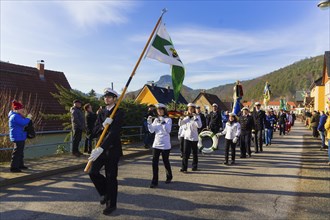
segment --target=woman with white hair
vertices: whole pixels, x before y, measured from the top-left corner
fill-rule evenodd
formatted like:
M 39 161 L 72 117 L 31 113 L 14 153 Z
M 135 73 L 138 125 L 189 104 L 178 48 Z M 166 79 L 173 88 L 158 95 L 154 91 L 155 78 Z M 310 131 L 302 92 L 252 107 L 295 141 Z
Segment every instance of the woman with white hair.
M 160 103 L 156 105 L 157 111 L 157 117 L 152 123 L 153 117 L 149 116 L 147 120 L 148 126 L 150 133 L 155 133 L 155 138 L 152 147 L 153 151 L 152 168 L 153 172 L 153 176 L 150 188 L 154 188 L 158 186 L 158 180 L 159 166 L 158 168 L 160 154 L 162 154 L 162 158 L 166 171 L 166 179 L 165 183 L 167 184 L 171 182 L 173 177 L 171 167 L 169 160 L 169 156 L 171 148 L 170 135 L 172 124 L 172 120 L 168 116 L 165 104 Z

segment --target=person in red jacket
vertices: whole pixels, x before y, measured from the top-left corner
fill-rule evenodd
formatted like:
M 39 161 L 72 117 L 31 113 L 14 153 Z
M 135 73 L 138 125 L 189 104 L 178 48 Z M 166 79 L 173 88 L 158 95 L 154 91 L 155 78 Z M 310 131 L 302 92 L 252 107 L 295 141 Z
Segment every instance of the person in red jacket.
M 21 168 L 22 169 L 27 169 L 29 168 L 24 165 L 23 157 L 24 159 L 24 153 L 25 141 L 27 138 L 27 132 L 23 130 L 29 123 L 31 119 L 32 115 L 30 114 L 29 113 L 27 117 L 25 117 L 25 111 L 24 106 L 20 103 L 15 100 L 13 101 L 12 102 L 12 109 L 9 113 L 9 133 L 10 139 L 14 144 L 14 149 L 12 155 L 11 165 L 10 170 L 12 172 L 22 172 Z

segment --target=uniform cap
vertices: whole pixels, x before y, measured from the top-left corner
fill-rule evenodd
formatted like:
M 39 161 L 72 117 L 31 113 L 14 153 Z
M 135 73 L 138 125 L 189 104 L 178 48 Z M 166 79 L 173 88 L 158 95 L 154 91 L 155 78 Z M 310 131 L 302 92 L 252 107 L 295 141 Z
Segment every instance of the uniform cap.
M 242 111 L 245 110 L 249 111 L 248 107 L 244 107 L 243 106 Z
M 118 97 L 119 95 L 116 91 L 110 88 L 105 88 L 104 91 L 104 96 L 109 96 Z
M 213 103 L 212 106 L 214 106 L 218 107 L 219 106 L 215 103 Z
M 236 114 L 234 113 L 229 113 L 229 116 L 233 116 L 236 117 Z
M 255 105 L 257 106 L 261 105 L 260 102 L 256 102 Z
M 188 105 L 186 106 L 191 107 L 195 107 L 196 109 L 196 105 L 193 103 L 188 103 Z
M 79 99 L 75 99 L 73 102 L 73 104 L 76 103 L 82 103 Z
M 163 103 L 159 103 L 155 105 L 157 109 L 158 108 L 165 108 L 166 110 L 166 105 L 162 104 Z
M 198 105 L 195 106 L 197 107 L 195 108 L 200 109 L 200 106 Z

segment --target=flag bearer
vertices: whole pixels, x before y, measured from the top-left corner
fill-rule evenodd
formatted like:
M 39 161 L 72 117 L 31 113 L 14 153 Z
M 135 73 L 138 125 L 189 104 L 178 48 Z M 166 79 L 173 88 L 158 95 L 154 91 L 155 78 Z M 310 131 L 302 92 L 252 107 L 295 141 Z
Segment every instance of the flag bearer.
M 113 119 L 109 118 L 115 107 L 118 95 L 118 93 L 110 88 L 106 88 L 104 91 L 104 100 L 106 107 L 99 111 L 94 130 L 95 137 L 99 137 L 106 126 L 109 125 L 107 132 L 100 146 L 92 151 L 88 160 L 93 162 L 89 175 L 97 190 L 101 197 L 100 204 L 106 204 L 106 208 L 103 210 L 103 214 L 108 215 L 117 209 L 117 201 L 118 183 L 117 179 L 118 169 L 118 164 L 119 160 L 122 155 L 122 150 L 120 133 L 124 118 L 124 114 L 122 110 L 118 109 L 115 114 Z M 105 176 L 99 173 L 103 165 L 105 168 Z

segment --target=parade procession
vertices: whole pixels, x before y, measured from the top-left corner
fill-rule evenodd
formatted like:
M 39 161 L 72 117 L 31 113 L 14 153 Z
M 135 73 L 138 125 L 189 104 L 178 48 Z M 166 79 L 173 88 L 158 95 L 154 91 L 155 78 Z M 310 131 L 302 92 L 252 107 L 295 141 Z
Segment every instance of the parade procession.
M 264 10 L 269 7 L 266 3 L 227 1 L 204 2 L 200 1 L 155 2 L 135 1 L 84 1 L 26 2 L 22 3 L 1 1 L 1 19 L 9 19 L 2 22 L 1 34 L 0 99 L 2 104 L 0 120 L 0 219 L 166 219 L 330 219 L 330 62 L 329 25 L 329 16 L 321 13 L 330 11 L 329 0 L 318 2 L 270 2 L 273 12 Z M 24 61 L 32 57 L 36 60 L 42 56 L 44 60 L 38 60 L 36 69 Z M 45 59 L 50 68 L 64 69 L 67 73 L 45 69 Z M 162 9 L 160 15 L 154 12 L 164 3 L 170 7 Z M 301 38 L 313 31 L 315 36 Z M 42 41 L 50 37 L 46 46 Z M 25 12 L 31 10 L 31 18 Z M 296 11 L 297 18 L 291 15 Z M 36 29 L 44 30 L 37 34 Z

